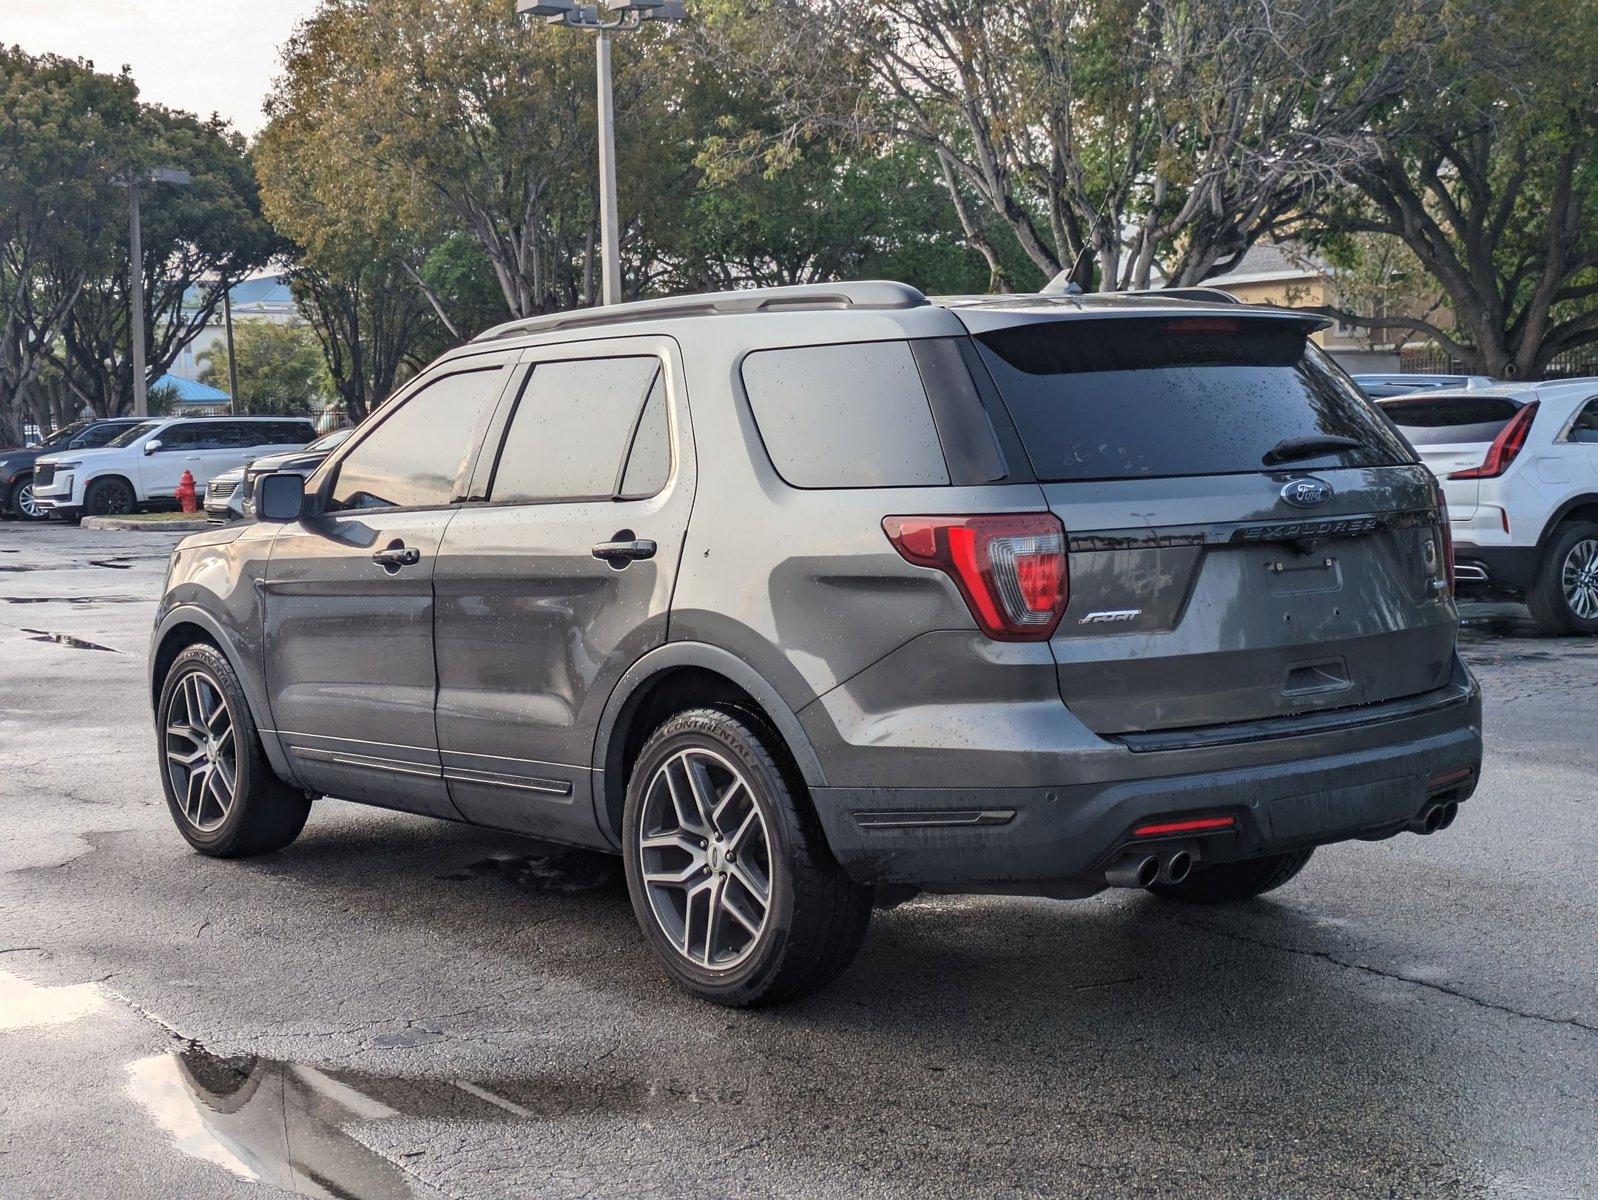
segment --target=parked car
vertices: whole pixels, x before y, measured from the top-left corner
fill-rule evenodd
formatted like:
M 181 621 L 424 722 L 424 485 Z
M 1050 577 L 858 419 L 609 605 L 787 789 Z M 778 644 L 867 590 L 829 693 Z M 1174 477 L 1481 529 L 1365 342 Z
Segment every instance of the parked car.
M 1456 581 L 1473 594 L 1525 600 L 1539 626 L 1551 633 L 1598 634 L 1598 379 L 1499 385 L 1491 390 L 1443 391 L 1384 401 L 1381 406 L 1414 445 L 1444 486 L 1456 550 Z
M 204 505 L 209 520 L 225 522 L 254 516 L 253 493 L 255 481 L 260 475 L 277 471 L 292 471 L 307 476 L 354 431 L 351 426 L 328 433 L 300 449 L 266 456 L 212 478 L 206 487 Z
M 1414 392 L 1442 389 L 1457 389 L 1475 386 L 1490 386 L 1493 381 L 1486 377 L 1432 374 L 1356 374 L 1351 377 L 1370 398 L 1378 399 L 1408 394 Z
M 316 794 L 335 796 L 620 853 L 638 923 L 675 981 L 718 1004 L 765 1003 L 824 984 L 856 955 L 872 910 L 923 890 L 1084 897 L 1110 886 L 1145 887 L 1170 901 L 1233 902 L 1281 886 L 1325 843 L 1442 829 L 1475 788 L 1481 755 L 1479 691 L 1460 658 L 1438 486 L 1388 421 L 1307 338 L 1320 321 L 1287 311 L 1151 296 L 987 297 L 933 302 L 903 284 L 878 282 L 730 292 L 537 317 L 491 330 L 428 367 L 313 473 L 262 476 L 257 521 L 191 536 L 175 550 L 148 657 L 163 785 L 178 830 L 202 854 L 267 853 L 297 837 Z
M 0 450 L 0 515 L 27 520 L 40 520 L 49 514 L 34 500 L 34 481 L 35 465 L 39 458 L 49 454 L 98 448 L 105 445 L 123 431 L 138 423 L 138 418 L 113 418 L 80 421 L 61 427 L 36 445 Z
M 44 510 L 71 521 L 83 515 L 116 515 L 147 506 L 171 507 L 184 471 L 191 471 L 198 494 L 203 495 L 209 478 L 267 453 L 298 447 L 315 438 L 314 425 L 307 419 L 271 417 L 232 417 L 224 418 L 155 418 L 130 426 L 102 448 L 51 454 L 40 458 L 35 467 L 34 498 Z

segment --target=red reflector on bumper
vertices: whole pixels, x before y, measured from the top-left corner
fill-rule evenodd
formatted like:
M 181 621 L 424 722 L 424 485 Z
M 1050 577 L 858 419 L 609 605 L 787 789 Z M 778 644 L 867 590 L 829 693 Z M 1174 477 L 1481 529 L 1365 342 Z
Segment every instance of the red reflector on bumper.
M 1236 826 L 1236 818 L 1231 816 L 1220 816 L 1150 824 L 1137 827 L 1131 832 L 1134 837 L 1154 836 L 1181 833 L 1211 832 Z
M 1468 767 L 1437 774 L 1431 777 L 1428 782 L 1428 791 L 1433 793 L 1469 779 L 1474 773 L 1474 769 Z

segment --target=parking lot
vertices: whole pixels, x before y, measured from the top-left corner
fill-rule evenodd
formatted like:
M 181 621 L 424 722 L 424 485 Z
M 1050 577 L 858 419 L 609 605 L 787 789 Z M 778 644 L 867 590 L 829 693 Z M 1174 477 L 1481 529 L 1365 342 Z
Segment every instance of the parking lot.
M 0 1197 L 257 1197 L 266 1182 L 316 1196 L 919 1196 L 1584 1196 L 1598 1177 L 1598 816 L 1598 642 L 1539 638 L 1515 606 L 1466 606 L 1465 652 L 1485 688 L 1488 756 L 1481 789 L 1446 833 L 1329 848 L 1281 892 L 1233 909 L 1186 910 L 1126 891 L 1076 902 L 928 897 L 877 916 L 860 959 L 825 993 L 776 1011 L 720 1011 L 674 990 L 641 940 L 614 860 L 328 800 L 293 847 L 268 859 L 226 863 L 193 855 L 171 825 L 156 776 L 143 657 L 172 535 L 7 524 L 0 532 Z

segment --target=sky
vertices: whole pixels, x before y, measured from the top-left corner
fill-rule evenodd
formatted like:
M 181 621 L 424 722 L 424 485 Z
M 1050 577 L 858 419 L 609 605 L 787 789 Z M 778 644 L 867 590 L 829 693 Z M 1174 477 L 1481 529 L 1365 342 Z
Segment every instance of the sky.
M 18 44 L 31 53 L 47 52 L 90 59 L 99 70 L 113 73 L 128 64 L 144 99 L 207 116 L 217 112 L 247 135 L 255 134 L 264 122 L 260 107 L 279 68 L 279 51 L 298 23 L 315 9 L 317 0 L 0 0 L 0 44 Z

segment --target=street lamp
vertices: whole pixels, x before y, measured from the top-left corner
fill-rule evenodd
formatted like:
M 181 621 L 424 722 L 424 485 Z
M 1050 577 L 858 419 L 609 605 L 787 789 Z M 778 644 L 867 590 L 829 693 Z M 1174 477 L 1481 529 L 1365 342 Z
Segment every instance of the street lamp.
M 188 185 L 193 180 L 190 172 L 181 168 L 161 167 L 152 170 L 142 177 L 135 175 L 121 184 L 128 188 L 130 197 L 130 280 L 132 362 L 134 393 L 134 415 L 141 418 L 148 415 L 147 386 L 145 376 L 144 313 L 142 282 L 142 237 L 140 203 L 140 186 L 143 181 L 179 186 Z
M 549 23 L 595 32 L 597 47 L 597 111 L 601 218 L 602 298 L 605 305 L 620 301 L 621 286 L 614 135 L 614 121 L 610 33 L 637 29 L 646 21 L 680 21 L 686 18 L 685 5 L 679 0 L 605 0 L 599 5 L 578 4 L 568 0 L 517 0 L 517 15 L 541 18 Z

